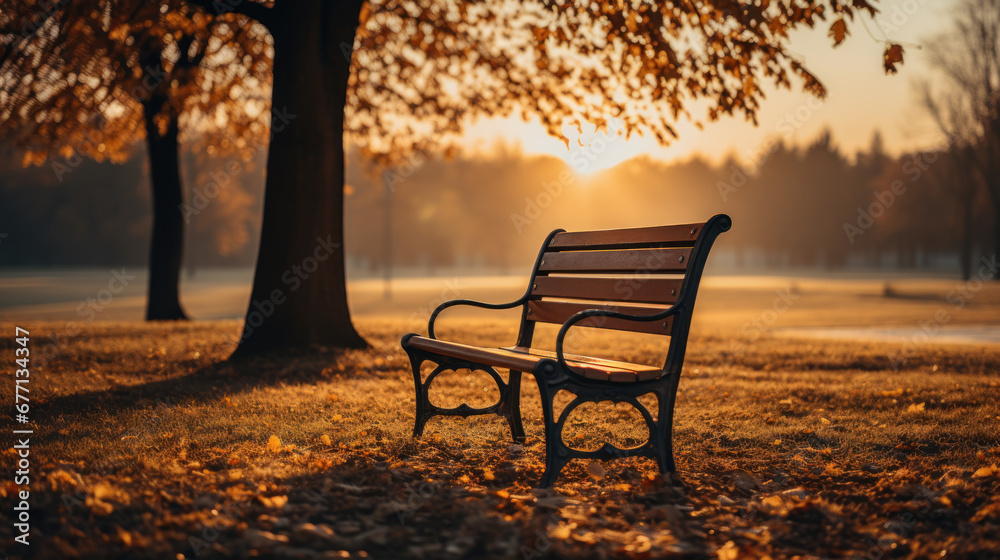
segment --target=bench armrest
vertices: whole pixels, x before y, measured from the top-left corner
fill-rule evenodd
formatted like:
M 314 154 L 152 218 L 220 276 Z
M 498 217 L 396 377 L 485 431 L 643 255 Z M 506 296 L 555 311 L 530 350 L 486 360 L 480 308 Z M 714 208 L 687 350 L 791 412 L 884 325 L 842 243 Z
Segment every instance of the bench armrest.
M 562 367 L 570 371 L 573 371 L 565 359 L 563 348 L 565 336 L 571 327 L 579 321 L 592 317 L 606 317 L 616 319 L 640 322 L 646 322 L 659 321 L 667 318 L 675 314 L 679 311 L 679 301 L 669 308 L 656 314 L 648 315 L 630 315 L 613 311 L 600 309 L 589 309 L 578 312 L 564 322 L 557 336 L 556 343 L 556 348 L 557 360 Z
M 500 304 L 493 304 L 481 302 L 473 300 L 459 299 L 448 301 L 438 306 L 432 313 L 429 319 L 428 326 L 428 332 L 429 338 L 435 339 L 434 324 L 439 314 L 447 308 L 455 306 L 464 305 L 495 310 L 510 309 L 524 304 L 528 297 L 527 293 L 516 301 Z

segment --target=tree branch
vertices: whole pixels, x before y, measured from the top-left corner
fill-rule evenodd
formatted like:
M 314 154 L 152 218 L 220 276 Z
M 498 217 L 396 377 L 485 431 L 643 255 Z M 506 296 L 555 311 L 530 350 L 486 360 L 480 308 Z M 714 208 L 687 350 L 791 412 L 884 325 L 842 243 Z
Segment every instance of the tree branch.
M 229 13 L 237 13 L 248 17 L 269 28 L 272 17 L 270 8 L 260 3 L 249 0 L 185 0 L 190 4 L 194 6 L 200 7 L 210 14 L 216 16 L 223 15 Z

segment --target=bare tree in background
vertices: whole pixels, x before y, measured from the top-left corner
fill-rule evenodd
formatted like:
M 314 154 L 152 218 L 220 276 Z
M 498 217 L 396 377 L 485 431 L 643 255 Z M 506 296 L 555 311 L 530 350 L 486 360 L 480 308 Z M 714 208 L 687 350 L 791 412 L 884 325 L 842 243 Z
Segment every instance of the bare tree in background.
M 1000 252 L 1000 0 L 962 0 L 955 9 L 952 28 L 934 41 L 934 47 L 929 50 L 930 64 L 947 78 L 946 88 L 949 92 L 936 99 L 933 94 L 925 95 L 925 103 L 930 109 L 942 131 L 951 139 L 954 149 L 956 176 L 954 184 L 964 208 L 971 209 L 974 203 L 974 178 L 969 176 L 972 167 L 978 170 L 991 202 L 994 219 L 993 249 Z
M 943 186 L 945 191 L 952 195 L 959 204 L 961 231 L 959 253 L 962 278 L 968 281 L 972 272 L 975 204 L 982 188 L 981 177 L 977 160 L 978 130 L 974 111 L 967 98 L 962 92 L 952 89 L 939 95 L 933 92 L 929 83 L 924 83 L 922 95 L 922 103 L 931 115 L 939 130 L 947 138 L 947 152 L 942 154 L 944 169 L 933 168 L 933 179 Z

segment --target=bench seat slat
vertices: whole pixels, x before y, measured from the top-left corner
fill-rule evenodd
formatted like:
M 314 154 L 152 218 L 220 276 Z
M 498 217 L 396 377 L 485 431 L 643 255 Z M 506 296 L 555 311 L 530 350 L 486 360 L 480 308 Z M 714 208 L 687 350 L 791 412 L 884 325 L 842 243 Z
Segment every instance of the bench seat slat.
M 532 296 L 605 301 L 619 301 L 623 302 L 671 304 L 677 301 L 683 281 L 679 279 L 651 278 L 647 276 L 639 276 L 628 278 L 597 278 L 573 276 L 538 276 L 532 289 Z
M 573 354 L 565 354 L 566 359 L 577 362 L 597 364 L 624 370 L 637 371 L 639 370 L 661 372 L 660 368 L 633 363 Z M 556 359 L 557 352 L 534 348 L 528 348 L 520 346 L 502 347 L 501 350 L 508 350 L 513 352 L 548 358 Z
M 637 249 L 593 251 L 545 252 L 538 271 L 547 272 L 603 273 L 615 272 L 680 274 L 686 271 L 690 258 L 691 248 L 676 248 L 674 249 Z
M 547 358 L 556 359 L 556 353 L 520 347 L 490 348 L 479 347 L 418 336 L 414 336 L 409 341 L 409 345 L 415 348 L 454 358 L 530 373 L 541 360 Z M 655 367 L 603 359 L 571 355 L 566 355 L 567 363 L 579 374 L 591 379 L 607 381 L 631 382 L 655 379 L 661 375 L 662 370 Z
M 621 249 L 658 246 L 663 247 L 692 247 L 705 223 L 679 225 L 573 232 L 563 232 L 556 235 L 547 248 L 554 250 Z
M 636 380 L 643 381 L 658 378 L 662 373 L 662 369 L 657 367 L 613 360 L 572 354 L 564 354 L 570 366 L 579 363 L 595 364 L 599 366 L 606 366 L 620 370 L 625 370 L 621 372 L 609 370 L 610 380 L 633 381 L 625 374 L 634 373 Z M 557 352 L 531 348 L 514 346 L 502 348 L 506 350 L 534 355 L 546 358 L 557 359 Z M 615 375 L 624 377 L 621 379 L 615 379 Z
M 593 302 L 587 303 L 548 301 L 529 301 L 528 306 L 527 320 L 549 323 L 561 324 L 578 312 L 590 309 L 601 309 L 631 315 L 643 316 L 657 314 L 666 308 L 619 305 L 612 302 Z M 599 316 L 583 319 L 574 325 L 579 326 L 620 330 L 643 333 L 666 335 L 670 335 L 673 322 L 671 317 L 658 321 L 640 322 Z

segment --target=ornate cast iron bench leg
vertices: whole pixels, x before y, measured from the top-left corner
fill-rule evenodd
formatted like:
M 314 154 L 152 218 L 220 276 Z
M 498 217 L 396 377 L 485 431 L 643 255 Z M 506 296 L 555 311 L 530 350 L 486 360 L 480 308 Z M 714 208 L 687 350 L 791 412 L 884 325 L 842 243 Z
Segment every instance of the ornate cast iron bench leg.
M 506 418 L 511 431 L 512 439 L 517 443 L 524 443 L 525 435 L 521 421 L 519 404 L 521 373 L 512 371 L 509 378 L 509 383 L 505 383 L 495 369 L 490 366 L 442 356 L 409 347 L 404 347 L 410 358 L 415 385 L 416 411 L 413 437 L 420 437 L 428 420 L 436 416 L 459 416 L 464 417 L 493 414 Z M 461 369 L 487 372 L 498 386 L 499 400 L 491 406 L 476 409 L 463 402 L 458 407 L 447 409 L 433 405 L 429 400 L 430 387 L 437 376 L 445 371 L 455 371 Z M 421 374 L 421 365 L 426 361 L 436 364 L 436 368 L 423 380 Z
M 561 425 L 557 423 L 554 414 L 554 396 L 559 391 L 558 382 L 553 380 L 552 374 L 535 374 L 535 379 L 538 386 L 541 402 L 544 431 L 545 459 L 545 469 L 539 484 L 541 488 L 548 488 L 555 482 L 561 469 L 569 461 L 568 450 L 561 438 Z
M 633 456 L 642 456 L 655 459 L 660 473 L 673 472 L 675 468 L 672 452 L 672 425 L 674 397 L 677 384 L 676 378 L 662 378 L 649 383 L 613 385 L 588 384 L 559 371 L 556 366 L 543 366 L 534 374 L 540 393 L 545 433 L 545 471 L 540 482 L 540 487 L 550 487 L 556 480 L 562 468 L 573 458 L 605 460 Z M 566 445 L 561 436 L 566 420 L 575 408 L 587 402 L 599 403 L 604 401 L 629 403 L 640 413 L 648 429 L 648 440 L 636 448 L 622 449 L 607 443 L 595 451 L 586 452 L 575 450 Z M 554 397 L 562 389 L 572 394 L 575 398 L 556 416 L 554 408 Z M 656 418 L 637 398 L 650 393 L 657 397 Z

